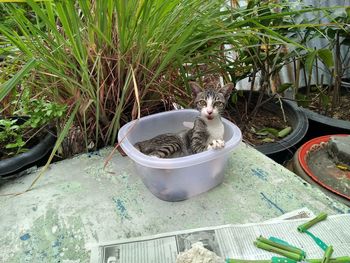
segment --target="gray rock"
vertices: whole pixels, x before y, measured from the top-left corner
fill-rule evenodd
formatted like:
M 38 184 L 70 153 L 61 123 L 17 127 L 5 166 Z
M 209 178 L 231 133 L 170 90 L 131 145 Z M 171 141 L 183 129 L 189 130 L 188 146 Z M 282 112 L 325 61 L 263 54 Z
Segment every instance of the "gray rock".
M 346 165 L 350 166 L 350 135 L 348 136 L 331 136 L 329 141 L 328 144 L 327 150 L 330 157 L 337 163 L 345 164 Z

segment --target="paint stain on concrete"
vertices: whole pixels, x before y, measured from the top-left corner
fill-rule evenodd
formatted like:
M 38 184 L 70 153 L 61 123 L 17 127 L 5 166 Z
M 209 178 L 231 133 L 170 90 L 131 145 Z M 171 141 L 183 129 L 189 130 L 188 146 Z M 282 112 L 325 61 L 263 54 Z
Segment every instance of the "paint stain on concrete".
M 91 152 L 89 152 L 87 153 L 87 157 L 90 158 L 94 156 L 98 156 L 101 157 L 101 154 L 99 150 Z
M 262 169 L 261 168 L 257 168 L 255 169 L 251 169 L 253 175 L 256 176 L 262 180 L 267 181 L 268 173 Z
M 286 212 L 275 203 L 268 198 L 265 194 L 261 192 L 260 195 L 261 195 L 263 200 L 267 202 L 270 206 L 278 210 L 283 214 Z
M 114 197 L 111 199 L 114 201 L 116 209 L 118 214 L 122 219 L 126 219 L 130 220 L 131 218 L 128 213 L 125 205 L 124 201 L 118 198 Z
M 30 234 L 28 233 L 23 234 L 20 239 L 26 242 L 21 242 L 17 252 L 10 255 L 6 262 L 33 262 L 37 263 L 58 262 L 89 262 L 89 254 L 85 247 L 85 240 L 82 230 L 84 226 L 79 216 L 68 217 L 67 221 L 60 220 L 58 210 L 49 207 L 46 213 L 35 220 L 30 230 Z
M 31 237 L 29 233 L 27 233 L 23 235 L 19 238 L 23 241 L 27 241 L 26 240 L 30 239 L 30 237 Z

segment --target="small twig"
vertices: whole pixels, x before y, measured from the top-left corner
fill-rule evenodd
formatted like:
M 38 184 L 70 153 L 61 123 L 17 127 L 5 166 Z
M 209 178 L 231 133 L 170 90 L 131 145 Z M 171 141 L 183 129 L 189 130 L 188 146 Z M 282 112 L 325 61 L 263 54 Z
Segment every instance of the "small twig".
M 283 106 L 283 103 L 280 96 L 278 96 L 278 99 L 282 113 L 284 122 L 286 123 L 287 121 L 285 113 Z

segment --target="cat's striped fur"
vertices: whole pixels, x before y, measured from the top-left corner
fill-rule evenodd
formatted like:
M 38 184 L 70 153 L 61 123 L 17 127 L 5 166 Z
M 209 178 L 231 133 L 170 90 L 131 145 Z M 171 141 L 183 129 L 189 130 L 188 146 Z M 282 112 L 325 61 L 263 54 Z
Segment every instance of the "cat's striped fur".
M 195 82 L 190 82 L 195 98 L 195 104 L 200 114 L 195 120 L 193 128 L 179 133 L 170 133 L 159 135 L 151 139 L 136 143 L 134 146 L 144 154 L 161 158 L 170 158 L 179 157 L 202 152 L 208 149 L 219 149 L 224 147 L 223 134 L 224 136 L 224 127 L 220 117 L 223 113 L 228 99 L 231 93 L 233 86 L 232 82 L 218 90 L 210 89 L 202 90 L 200 86 Z

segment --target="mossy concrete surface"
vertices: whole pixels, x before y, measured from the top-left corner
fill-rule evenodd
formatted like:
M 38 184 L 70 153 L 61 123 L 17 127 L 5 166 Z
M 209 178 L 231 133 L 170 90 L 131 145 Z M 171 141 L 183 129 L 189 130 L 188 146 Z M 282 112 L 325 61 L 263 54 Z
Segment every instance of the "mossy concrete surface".
M 127 157 L 122 157 L 117 152 L 104 170 L 104 161 L 112 149 L 108 148 L 93 153 L 83 154 L 71 159 L 52 164 L 35 186 L 33 190 L 17 196 L 0 196 L 0 262 L 12 263 L 23 262 L 47 263 L 89 262 L 89 247 L 100 242 L 185 229 L 234 223 L 242 223 L 263 221 L 293 210 L 306 207 L 317 213 L 321 211 L 333 214 L 350 212 L 348 207 L 331 199 L 286 169 L 252 148 L 242 143 L 231 155 L 224 182 L 214 189 L 185 201 L 172 203 L 163 201 L 152 195 L 143 184 L 135 172 L 132 161 Z M 0 194 L 14 193 L 23 191 L 30 185 L 40 170 L 4 184 L 0 186 Z

